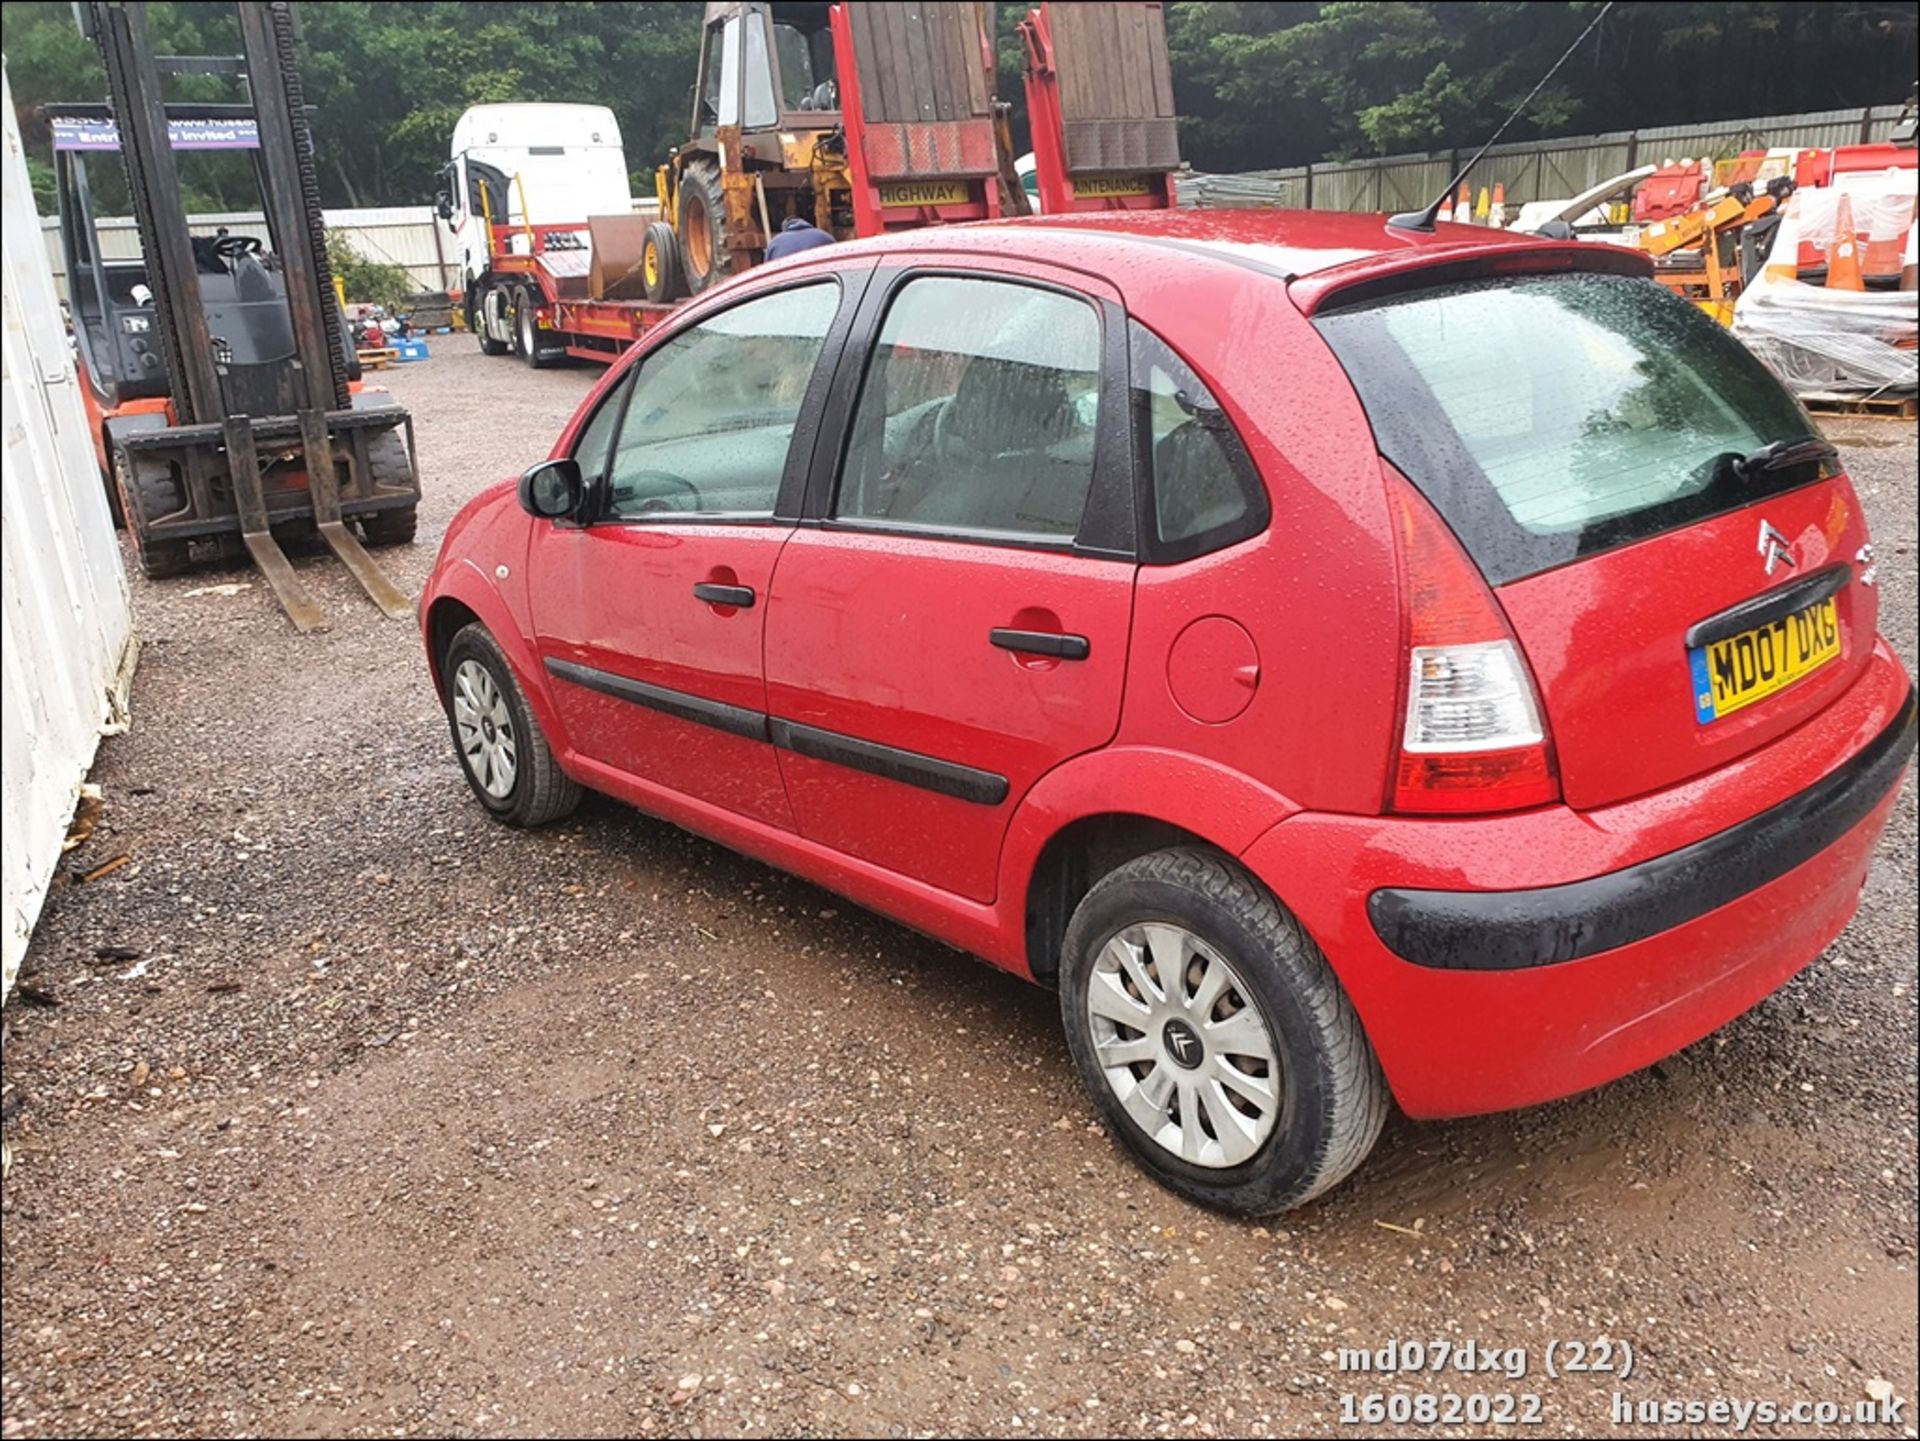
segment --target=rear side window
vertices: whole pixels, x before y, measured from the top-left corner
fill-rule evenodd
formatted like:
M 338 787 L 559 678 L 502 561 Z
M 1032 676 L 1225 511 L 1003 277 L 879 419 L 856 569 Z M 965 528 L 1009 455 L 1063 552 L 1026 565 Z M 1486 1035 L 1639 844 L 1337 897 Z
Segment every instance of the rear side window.
M 1130 368 L 1138 454 L 1145 469 L 1151 493 L 1155 544 L 1147 547 L 1155 561 L 1180 561 L 1249 538 L 1265 528 L 1270 511 L 1257 471 L 1230 422 L 1200 378 L 1156 335 L 1136 321 L 1129 323 Z
M 932 530 L 1015 537 L 1071 539 L 1079 527 L 1092 481 L 1099 410 L 1101 323 L 1092 304 L 1048 289 L 993 280 L 938 276 L 910 280 L 889 308 L 857 402 L 835 514 L 837 518 Z
M 1561 275 L 1468 283 L 1334 311 L 1315 320 L 1359 391 L 1383 455 L 1410 478 L 1443 514 L 1493 585 L 1730 510 L 1818 477 L 1819 462 L 1743 472 L 1732 462 L 1774 442 L 1802 440 L 1812 432 L 1804 413 L 1755 357 L 1703 313 L 1650 281 L 1615 276 Z

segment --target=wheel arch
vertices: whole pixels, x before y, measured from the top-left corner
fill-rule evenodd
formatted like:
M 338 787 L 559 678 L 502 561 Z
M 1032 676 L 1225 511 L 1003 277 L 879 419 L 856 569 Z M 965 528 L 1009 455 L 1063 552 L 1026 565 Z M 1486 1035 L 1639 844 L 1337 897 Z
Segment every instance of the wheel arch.
M 1158 749 L 1119 747 L 1090 753 L 1054 769 L 1031 789 L 1014 817 L 1003 852 L 1000 891 L 1009 928 L 1019 927 L 1021 958 L 1035 980 L 1050 985 L 1058 972 L 1058 948 L 1074 909 L 1099 877 L 1143 854 L 1174 846 L 1201 846 L 1235 858 L 1276 823 L 1299 810 L 1291 801 L 1237 772 L 1198 758 Z
M 504 655 L 539 724 L 559 758 L 568 751 L 565 732 L 551 698 L 544 669 L 527 636 L 496 588 L 485 582 L 468 562 L 439 581 L 432 597 L 423 608 L 423 629 L 432 680 L 439 698 L 444 702 L 444 661 L 448 645 L 463 626 L 476 622 L 484 626 Z

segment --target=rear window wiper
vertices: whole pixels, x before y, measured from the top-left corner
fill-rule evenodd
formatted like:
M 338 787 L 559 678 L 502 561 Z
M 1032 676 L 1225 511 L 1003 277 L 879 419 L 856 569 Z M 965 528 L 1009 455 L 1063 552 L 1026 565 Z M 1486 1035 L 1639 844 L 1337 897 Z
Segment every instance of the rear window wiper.
M 1737 458 L 1732 465 L 1736 478 L 1745 479 L 1751 474 L 1766 473 L 1812 462 L 1838 460 L 1838 451 L 1832 444 L 1821 438 L 1808 436 L 1795 441 L 1776 441 Z

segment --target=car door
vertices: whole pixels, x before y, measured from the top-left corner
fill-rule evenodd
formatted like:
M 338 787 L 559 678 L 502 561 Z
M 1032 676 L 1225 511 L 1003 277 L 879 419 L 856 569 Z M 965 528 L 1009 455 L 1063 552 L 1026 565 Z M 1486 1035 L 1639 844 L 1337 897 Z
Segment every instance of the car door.
M 856 269 L 756 293 L 682 327 L 643 356 L 582 429 L 574 451 L 587 481 L 591 519 L 585 524 L 537 522 L 529 556 L 533 631 L 569 745 L 575 754 L 639 779 L 768 824 L 792 830 L 793 823 L 777 762 L 766 739 L 762 646 L 769 581 L 792 528 L 830 365 L 823 364 L 850 325 L 866 272 Z
M 1118 725 L 1134 576 L 1123 318 L 1115 297 L 1087 276 L 1060 277 L 974 259 L 968 269 L 904 270 L 875 281 L 857 331 L 866 364 L 837 389 L 846 418 L 829 421 L 805 523 L 782 552 L 767 613 L 766 659 L 770 724 L 800 831 L 805 837 L 975 900 L 993 899 L 1001 840 L 1020 797 L 1048 768 L 1108 741 Z

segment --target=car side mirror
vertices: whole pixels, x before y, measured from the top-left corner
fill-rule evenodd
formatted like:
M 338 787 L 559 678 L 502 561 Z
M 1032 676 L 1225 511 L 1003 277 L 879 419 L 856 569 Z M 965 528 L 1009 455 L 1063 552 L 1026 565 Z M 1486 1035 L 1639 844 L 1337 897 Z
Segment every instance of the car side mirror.
M 450 194 L 443 190 L 436 193 L 435 202 L 435 209 L 438 216 L 443 222 L 451 222 L 453 215 L 453 207 Z
M 584 495 L 585 486 L 578 462 L 570 457 L 546 461 L 527 470 L 519 480 L 518 495 L 520 506 L 531 516 L 552 520 L 566 519 L 579 513 Z

